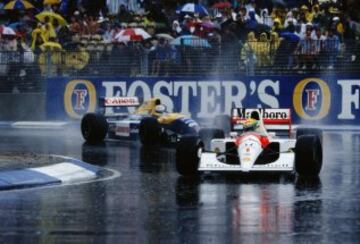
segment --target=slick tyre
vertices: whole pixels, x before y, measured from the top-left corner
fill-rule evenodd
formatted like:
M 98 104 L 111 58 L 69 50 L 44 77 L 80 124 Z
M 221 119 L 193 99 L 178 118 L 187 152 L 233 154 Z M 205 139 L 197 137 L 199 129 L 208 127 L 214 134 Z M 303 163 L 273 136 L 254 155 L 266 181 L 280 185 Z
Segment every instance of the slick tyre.
M 191 176 L 193 177 L 198 175 L 198 169 L 201 155 L 203 148 L 203 144 L 197 136 L 183 136 L 179 141 L 176 148 L 176 168 L 179 174 L 186 176 Z
M 323 133 L 321 129 L 311 128 L 298 128 L 296 132 L 296 138 L 297 140 L 300 136 L 307 135 L 311 135 L 318 136 L 321 142 L 322 142 L 323 134 Z
M 295 170 L 298 175 L 304 177 L 315 177 L 319 175 L 322 165 L 322 157 L 323 159 L 321 141 L 319 137 L 314 135 L 304 135 L 298 137 L 295 148 Z
M 103 142 L 104 138 L 105 138 L 108 131 L 108 124 L 106 119 L 104 115 L 100 114 L 92 113 L 88 113 L 82 118 L 81 125 L 81 130 L 83 137 L 88 143 L 93 144 L 97 144 Z
M 161 127 L 156 118 L 148 117 L 150 118 L 145 118 L 141 120 L 139 128 L 139 135 L 141 143 L 145 146 L 148 146 L 157 144 L 160 142 L 161 132 Z

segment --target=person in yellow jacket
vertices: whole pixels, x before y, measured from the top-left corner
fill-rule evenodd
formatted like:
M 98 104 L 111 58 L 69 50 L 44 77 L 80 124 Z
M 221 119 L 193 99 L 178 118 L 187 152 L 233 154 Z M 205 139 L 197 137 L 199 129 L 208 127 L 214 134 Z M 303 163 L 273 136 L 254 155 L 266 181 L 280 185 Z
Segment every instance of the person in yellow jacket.
M 32 38 L 31 48 L 33 51 L 37 49 L 40 45 L 44 43 L 45 41 L 43 37 L 41 28 L 41 24 L 38 24 L 37 28 L 34 29 L 31 34 Z
M 306 21 L 309 23 L 309 22 L 311 23 L 312 22 L 314 17 L 314 13 L 311 11 L 309 9 L 306 5 L 302 5 L 300 9 L 300 11 L 304 13 Z
M 41 32 L 42 38 L 45 41 L 43 42 L 47 42 L 51 39 L 49 38 L 56 38 L 57 36 L 55 30 L 53 26 L 50 22 L 47 23 L 42 26 Z
M 248 75 L 254 75 L 254 72 L 256 60 L 256 56 L 254 50 L 254 49 L 256 46 L 257 40 L 254 32 L 249 32 L 247 38 L 247 40 L 241 49 L 240 58 L 243 62 L 245 66 L 247 76 Z
M 267 38 L 267 34 L 263 32 L 263 33 L 260 34 L 260 38 L 258 42 L 256 42 L 256 45 L 254 49 L 256 57 L 257 57 L 257 63 L 259 67 L 263 67 L 271 65 L 270 64 L 270 44 Z

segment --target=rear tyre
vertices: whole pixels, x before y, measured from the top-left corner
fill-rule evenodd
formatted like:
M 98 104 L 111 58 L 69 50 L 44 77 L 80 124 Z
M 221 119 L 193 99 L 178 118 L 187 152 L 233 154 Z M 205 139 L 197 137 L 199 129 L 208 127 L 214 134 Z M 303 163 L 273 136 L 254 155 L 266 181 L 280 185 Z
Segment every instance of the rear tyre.
M 219 129 L 211 128 L 204 128 L 199 131 L 199 136 L 202 142 L 204 142 L 205 148 L 207 150 L 211 149 L 210 148 L 210 144 L 212 139 L 221 139 L 225 138 L 225 134 L 223 130 Z
M 297 174 L 302 177 L 315 177 L 319 175 L 322 165 L 322 147 L 321 142 L 319 137 L 314 135 L 303 135 L 298 138 L 296 143 L 295 150 L 295 169 Z
M 300 136 L 307 135 L 313 135 L 319 137 L 322 143 L 323 133 L 321 129 L 309 128 L 298 128 L 296 131 L 296 136 L 297 140 Z
M 139 130 L 139 135 L 141 143 L 145 146 L 154 145 L 159 143 L 160 141 L 161 131 L 161 127 L 156 118 L 149 117 L 147 118 L 143 118 L 140 123 Z
M 179 174 L 186 176 L 195 176 L 199 175 L 198 170 L 200 159 L 203 148 L 203 144 L 197 136 L 185 136 L 179 139 L 176 149 L 176 168 Z
M 83 137 L 87 142 L 91 144 L 95 144 L 103 142 L 104 139 L 108 131 L 108 124 L 106 119 L 104 115 L 100 114 L 92 113 L 87 113 L 83 118 L 81 122 L 81 130 Z

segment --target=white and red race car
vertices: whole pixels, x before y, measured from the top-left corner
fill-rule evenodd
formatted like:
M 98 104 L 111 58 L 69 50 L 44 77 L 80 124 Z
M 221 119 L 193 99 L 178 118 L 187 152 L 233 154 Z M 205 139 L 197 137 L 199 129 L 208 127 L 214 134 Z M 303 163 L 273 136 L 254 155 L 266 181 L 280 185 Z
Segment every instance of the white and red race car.
M 318 176 L 322 166 L 322 131 L 317 129 L 305 128 L 300 128 L 296 129 L 296 134 L 291 127 L 291 113 L 290 109 L 253 109 L 233 108 L 231 118 L 231 131 L 229 136 L 225 138 L 213 138 L 210 143 L 210 148 L 206 150 L 203 142 L 198 137 L 190 136 L 181 138 L 177 146 L 176 153 L 176 166 L 177 170 L 181 175 L 190 176 L 198 175 L 201 172 L 221 171 L 250 173 L 251 172 L 274 172 L 296 174 L 302 176 Z M 256 125 L 253 129 L 247 124 L 253 124 L 254 120 Z M 255 114 L 256 119 L 251 118 Z

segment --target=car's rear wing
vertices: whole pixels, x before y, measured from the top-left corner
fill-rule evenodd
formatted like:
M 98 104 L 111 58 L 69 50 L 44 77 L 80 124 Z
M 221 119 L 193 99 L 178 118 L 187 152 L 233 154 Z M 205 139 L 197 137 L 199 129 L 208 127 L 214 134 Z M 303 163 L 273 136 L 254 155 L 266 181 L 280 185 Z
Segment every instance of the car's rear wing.
M 125 108 L 132 107 L 139 107 L 141 104 L 138 97 L 101 97 L 99 100 L 99 109 L 104 115 L 108 117 L 119 116 L 123 116 L 128 114 L 127 110 L 125 110 Z
M 244 121 L 249 118 L 253 111 L 257 110 L 262 118 L 263 124 L 267 131 L 272 132 L 288 132 L 291 136 L 291 127 L 292 123 L 291 116 L 291 109 L 284 109 L 262 108 L 257 109 L 253 108 L 233 108 L 231 112 L 231 126 L 233 131 L 238 130 L 236 125 L 240 125 Z

